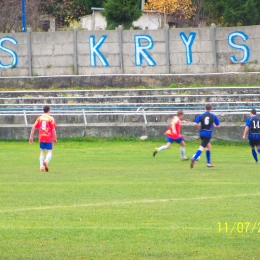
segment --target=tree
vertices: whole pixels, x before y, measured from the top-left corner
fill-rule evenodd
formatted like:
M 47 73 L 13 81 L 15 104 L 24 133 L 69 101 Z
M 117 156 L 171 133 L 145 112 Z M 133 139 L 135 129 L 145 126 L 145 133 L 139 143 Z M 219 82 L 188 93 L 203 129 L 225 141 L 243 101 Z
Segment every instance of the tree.
M 16 30 L 17 26 L 20 25 L 21 27 L 21 22 L 20 24 L 21 18 L 21 8 L 19 8 L 19 5 L 18 5 L 20 1 L 14 0 L 13 1 L 7 0 L 0 0 L 0 7 L 1 5 L 0 12 L 0 32 L 7 33 L 11 32 L 12 30 Z M 20 14 L 20 19 L 18 15 L 18 14 Z
M 89 13 L 91 13 L 91 8 L 94 7 L 102 7 L 104 2 L 104 0 L 74 0 L 75 5 L 77 5 L 85 8 L 85 10 Z
M 207 16 L 205 12 L 204 3 L 205 5 L 205 0 L 192 0 L 192 4 L 194 8 L 194 13 L 192 21 L 192 26 L 197 27 L 203 25 L 205 25 L 207 21 Z
M 141 2 L 140 1 L 132 0 L 107 0 L 107 1 L 104 5 L 104 10 L 103 15 L 106 19 L 108 24 L 110 23 L 114 23 L 116 25 L 121 25 L 124 27 L 127 23 L 131 23 L 141 17 L 142 13 L 140 6 L 141 6 Z
M 188 19 L 193 15 L 194 9 L 192 6 L 192 1 L 190 0 L 148 0 L 145 4 L 145 10 L 155 11 L 162 13 L 164 17 L 164 24 L 168 24 L 168 17 L 173 14 L 176 18 L 181 19 Z
M 244 26 L 260 24 L 260 0 L 221 0 L 217 1 L 213 0 L 205 0 L 205 4 L 204 7 L 208 14 L 209 23 L 215 23 L 222 26 L 231 26 L 244 25 Z
M 0 0 L 0 32 L 6 33 L 10 33 L 12 31 L 21 31 L 22 27 L 21 25 L 22 21 L 21 16 L 22 18 L 22 13 L 21 0 Z M 27 25 L 35 29 L 37 26 L 39 18 L 39 14 L 38 5 L 40 4 L 40 0 L 32 0 L 28 1 L 29 0 L 25 1 L 26 7 L 26 19 Z

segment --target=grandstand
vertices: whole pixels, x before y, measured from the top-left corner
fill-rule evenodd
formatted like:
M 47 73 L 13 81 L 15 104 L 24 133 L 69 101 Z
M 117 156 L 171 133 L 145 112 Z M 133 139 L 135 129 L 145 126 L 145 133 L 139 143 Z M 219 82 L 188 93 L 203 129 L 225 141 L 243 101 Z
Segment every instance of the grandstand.
M 106 90 L 76 90 L 34 91 L 0 91 L 0 118 L 1 128 L 8 127 L 23 128 L 29 126 L 35 121 L 36 117 L 42 114 L 42 109 L 45 104 L 51 105 L 51 113 L 55 118 L 58 126 L 73 128 L 73 135 L 77 133 L 76 128 L 84 129 L 83 134 L 81 130 L 78 135 L 92 135 L 87 128 L 94 127 L 105 128 L 106 134 L 114 135 L 118 135 L 118 132 L 113 132 L 113 128 L 119 127 L 130 128 L 127 134 L 134 135 L 141 135 L 143 131 L 152 136 L 162 136 L 164 130 L 177 110 L 181 109 L 185 111 L 185 119 L 192 122 L 196 115 L 204 111 L 204 107 L 205 103 L 212 103 L 215 112 L 218 116 L 221 122 L 230 126 L 242 126 L 249 114 L 249 110 L 253 107 L 257 109 L 260 107 L 260 87 L 202 87 L 198 88 L 171 88 L 149 89 L 128 89 Z M 4 131 L 0 129 L 0 138 L 12 138 L 9 136 L 4 136 Z M 112 131 L 107 131 L 107 127 L 111 127 Z M 138 126 L 141 130 L 141 132 L 137 130 Z M 122 134 L 126 133 L 124 130 Z

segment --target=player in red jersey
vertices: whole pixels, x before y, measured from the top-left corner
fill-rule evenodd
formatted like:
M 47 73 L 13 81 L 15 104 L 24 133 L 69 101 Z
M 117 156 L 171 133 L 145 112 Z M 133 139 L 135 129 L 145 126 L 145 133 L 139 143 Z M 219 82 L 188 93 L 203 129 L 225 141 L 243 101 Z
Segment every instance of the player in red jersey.
M 32 144 L 34 135 L 35 129 L 39 129 L 39 139 L 41 152 L 40 153 L 40 171 L 42 172 L 46 171 L 47 172 L 49 171 L 49 167 L 48 165 L 52 157 L 52 154 L 53 142 L 57 143 L 56 126 L 56 124 L 53 117 L 50 116 L 50 107 L 45 105 L 43 109 L 44 113 L 44 114 L 37 118 L 31 130 L 30 138 L 29 139 L 29 143 Z M 48 152 L 44 161 L 45 150 L 49 151 Z
M 180 133 L 181 127 L 181 123 L 184 123 L 188 121 L 181 121 L 182 117 L 183 119 L 184 114 L 182 110 L 178 110 L 176 115 L 172 119 L 170 127 L 165 133 L 166 137 L 166 141 L 167 141 L 166 145 L 164 145 L 158 148 L 155 148 L 153 155 L 154 156 L 159 152 L 166 149 L 169 149 L 172 143 L 175 142 L 179 143 L 181 147 L 180 148 L 181 155 L 181 159 L 185 161 L 185 160 L 189 160 L 189 158 L 185 156 L 185 146 L 184 139 L 181 135 Z

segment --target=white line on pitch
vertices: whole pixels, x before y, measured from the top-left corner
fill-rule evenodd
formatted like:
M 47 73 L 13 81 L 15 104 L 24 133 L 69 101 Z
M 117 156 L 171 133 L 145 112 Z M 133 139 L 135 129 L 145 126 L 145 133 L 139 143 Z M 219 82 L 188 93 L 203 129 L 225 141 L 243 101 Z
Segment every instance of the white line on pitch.
M 144 203 L 148 203 L 169 202 L 187 201 L 198 200 L 219 199 L 226 198 L 239 197 L 256 196 L 260 196 L 260 193 L 256 193 L 254 194 L 240 194 L 221 196 L 200 197 L 190 198 L 180 198 L 160 199 L 145 199 L 141 200 L 123 201 L 115 201 L 99 203 L 76 204 L 72 205 L 63 205 L 43 206 L 38 207 L 18 208 L 12 209 L 0 210 L 0 213 L 11 212 L 27 211 L 38 210 L 42 210 L 63 209 L 77 208 L 84 207 L 94 207 L 101 206 L 116 205 L 120 205 Z

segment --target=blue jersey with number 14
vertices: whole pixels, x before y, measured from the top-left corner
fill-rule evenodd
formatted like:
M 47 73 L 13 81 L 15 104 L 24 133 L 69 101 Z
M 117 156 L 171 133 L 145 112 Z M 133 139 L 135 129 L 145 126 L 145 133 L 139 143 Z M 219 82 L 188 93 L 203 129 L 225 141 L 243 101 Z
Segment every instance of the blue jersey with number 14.
M 260 140 L 260 120 L 257 116 L 253 116 L 249 118 L 246 121 L 246 125 L 249 129 L 248 139 L 251 140 Z
M 220 124 L 219 121 L 218 117 L 214 114 L 208 111 L 198 116 L 194 121 L 194 122 L 198 124 L 199 123 L 201 124 L 200 133 L 200 137 L 212 138 L 212 133 L 214 129 L 214 122 L 217 127 Z

